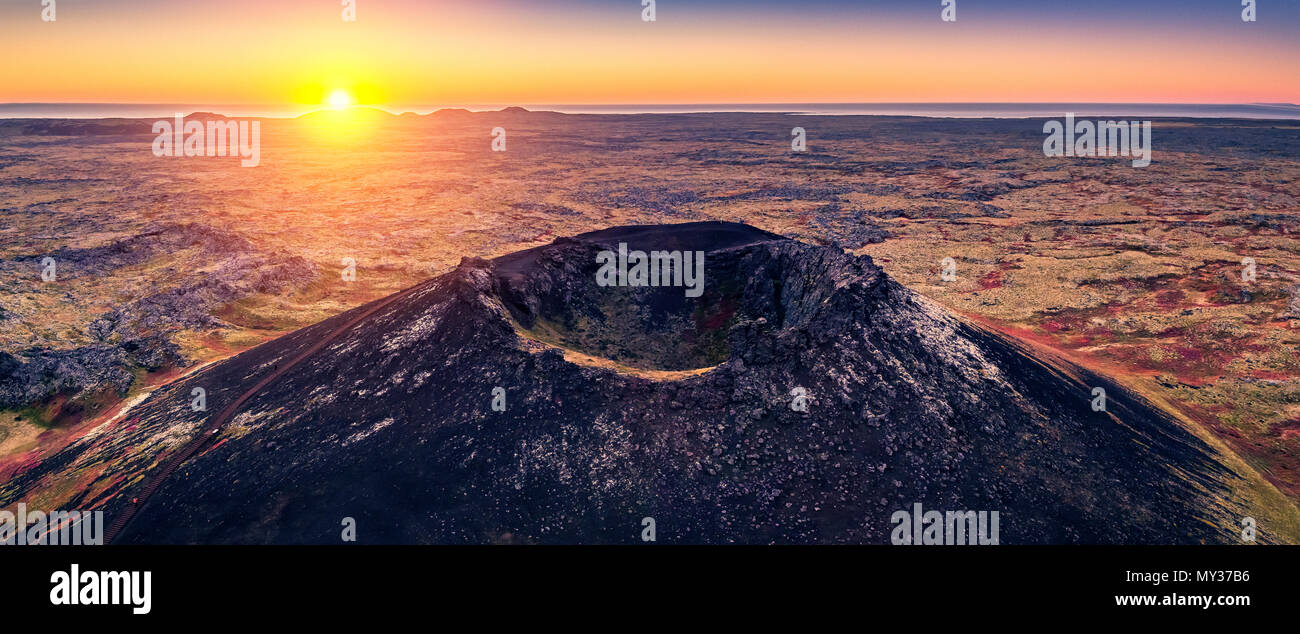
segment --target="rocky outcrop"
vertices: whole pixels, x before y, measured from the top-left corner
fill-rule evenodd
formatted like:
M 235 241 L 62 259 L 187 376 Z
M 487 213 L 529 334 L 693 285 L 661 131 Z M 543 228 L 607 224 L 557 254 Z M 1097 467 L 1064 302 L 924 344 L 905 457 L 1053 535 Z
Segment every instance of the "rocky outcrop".
M 291 257 L 240 253 L 224 260 L 212 271 L 203 275 L 196 281 L 177 288 L 144 297 L 109 312 L 90 324 L 90 334 L 103 341 L 132 337 L 139 333 L 166 333 L 181 329 L 211 328 L 222 324 L 210 311 L 222 305 L 257 293 L 276 294 L 305 285 L 315 279 L 317 272 L 315 265 L 300 256 Z
M 235 233 L 196 224 L 155 224 L 128 238 L 89 248 L 64 248 L 46 254 L 17 257 L 9 265 L 36 267 L 45 256 L 55 258 L 60 279 L 102 276 L 120 268 L 141 265 L 162 254 L 193 248 L 199 252 L 197 263 L 215 259 L 217 264 L 180 287 L 157 291 L 121 305 L 90 322 L 86 331 L 97 344 L 64 350 L 32 349 L 5 353 L 0 368 L 0 408 L 24 408 L 59 394 L 75 398 L 106 391 L 123 395 L 132 383 L 133 372 L 189 364 L 170 337 L 178 331 L 220 327 L 224 324 L 211 313 L 220 306 L 257 293 L 276 295 L 308 284 L 318 275 L 314 264 L 300 257 L 257 253 L 249 241 Z M 17 317 L 0 307 L 0 320 Z

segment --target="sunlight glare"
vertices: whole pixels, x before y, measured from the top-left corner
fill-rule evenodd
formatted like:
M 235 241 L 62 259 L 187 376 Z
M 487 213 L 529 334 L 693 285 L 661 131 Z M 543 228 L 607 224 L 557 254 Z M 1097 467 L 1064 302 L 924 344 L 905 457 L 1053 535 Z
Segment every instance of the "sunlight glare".
M 345 90 L 337 89 L 330 93 L 327 99 L 327 103 L 331 108 L 338 109 L 342 109 L 353 105 L 354 101 L 352 97 Z

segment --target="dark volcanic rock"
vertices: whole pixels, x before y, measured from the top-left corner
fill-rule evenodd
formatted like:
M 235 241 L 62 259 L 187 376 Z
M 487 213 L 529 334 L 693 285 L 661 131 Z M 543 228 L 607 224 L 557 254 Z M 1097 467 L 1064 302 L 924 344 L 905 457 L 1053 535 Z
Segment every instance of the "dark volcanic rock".
M 120 268 L 139 265 L 163 253 L 192 248 L 199 251 L 204 260 L 213 259 L 217 262 L 210 271 L 197 275 L 196 280 L 179 287 L 152 292 L 118 306 L 90 323 L 86 331 L 98 343 L 70 350 L 31 349 L 6 356 L 0 367 L 0 408 L 24 408 L 59 394 L 75 397 L 106 390 L 122 394 L 131 386 L 134 369 L 152 370 L 189 364 L 169 337 L 178 330 L 218 327 L 225 325 L 211 314 L 219 306 L 258 293 L 277 294 L 308 284 L 317 277 L 316 265 L 301 257 L 257 253 L 249 241 L 236 233 L 192 223 L 153 224 L 135 235 L 98 246 L 86 248 L 63 248 L 47 253 L 21 256 L 0 265 L 37 268 L 44 257 L 53 257 L 57 263 L 60 280 L 106 275 Z M 12 317 L 0 307 L 0 320 Z
M 112 310 L 90 324 L 90 334 L 100 340 L 108 340 L 115 336 L 130 338 L 168 332 L 183 328 L 197 329 L 223 325 L 210 313 L 214 308 L 256 293 L 278 294 L 287 290 L 304 286 L 317 277 L 315 264 L 299 256 L 289 256 L 239 253 L 224 260 L 213 271 L 186 285 L 144 297 Z
M 17 409 L 60 393 L 77 393 L 107 389 L 124 394 L 134 379 L 128 369 L 127 352 L 120 347 L 109 345 L 95 345 L 69 350 L 51 351 L 31 350 L 23 354 L 23 360 L 5 352 L 0 352 L 0 409 Z
M 118 345 L 103 344 L 86 346 L 68 350 L 26 350 L 19 357 L 0 351 L 0 409 L 17 409 L 42 401 L 58 394 L 74 396 L 108 390 L 124 396 L 134 379 L 131 368 L 141 368 L 152 371 L 168 366 L 179 366 L 186 363 L 175 344 L 160 336 L 129 339 Z
M 929 510 L 999 511 L 1002 543 L 1227 541 L 1236 538 L 1231 513 L 1241 507 L 1224 484 L 1234 476 L 1204 443 L 1118 385 L 1072 366 L 1032 356 L 1018 345 L 964 323 L 889 279 L 870 259 L 788 240 L 740 224 L 693 223 L 597 231 L 494 260 L 466 259 L 453 271 L 424 283 L 338 336 L 253 396 L 210 445 L 168 479 L 122 534 L 120 542 L 338 542 L 341 518 L 355 517 L 362 542 L 638 542 L 643 517 L 655 517 L 660 542 L 889 542 L 891 514 L 920 502 Z M 183 437 L 262 378 L 353 318 L 352 311 L 246 352 L 158 392 L 104 437 L 131 446 L 167 435 Z M 630 249 L 707 250 L 704 294 L 691 300 L 678 288 L 597 287 L 595 253 L 621 242 Z M 114 481 L 106 507 L 111 517 L 133 493 L 117 483 L 127 467 L 114 467 L 100 477 Z M 190 413 L 187 394 L 198 385 L 208 389 L 209 413 Z M 1093 412 L 1089 402 L 1095 385 L 1107 390 L 1109 412 Z M 74 445 L 52 463 L 75 460 L 88 447 Z M 506 411 L 493 411 L 493 389 L 506 391 Z M 799 387 L 809 396 L 807 412 L 791 408 Z M 29 471 L 9 490 L 16 497 L 37 474 Z M 146 453 L 130 466 L 142 470 L 154 459 Z
M 29 263 L 34 266 L 46 257 L 51 257 L 58 263 L 60 279 L 75 278 L 88 275 L 100 275 L 118 268 L 140 264 L 159 254 L 194 247 L 201 248 L 206 254 L 226 257 L 253 251 L 253 246 L 244 238 L 235 233 L 194 223 L 151 224 L 135 235 L 99 246 L 87 248 L 63 248 L 47 253 L 16 257 L 14 262 Z
M 1269 229 L 1279 231 L 1289 231 L 1295 229 L 1300 223 L 1300 218 L 1290 214 L 1277 214 L 1251 213 L 1246 216 L 1245 221 L 1251 227 Z
M 842 211 L 837 204 L 831 204 L 818 211 L 813 223 L 825 235 L 830 246 L 846 250 L 854 250 L 869 244 L 880 243 L 891 237 L 890 233 L 878 224 L 872 221 L 863 210 Z

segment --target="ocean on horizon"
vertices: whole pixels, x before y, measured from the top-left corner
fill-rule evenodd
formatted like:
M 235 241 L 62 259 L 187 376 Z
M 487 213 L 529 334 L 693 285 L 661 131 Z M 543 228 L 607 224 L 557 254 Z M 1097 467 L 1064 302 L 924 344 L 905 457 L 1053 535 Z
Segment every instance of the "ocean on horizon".
M 909 116 L 945 118 L 1052 118 L 1070 111 L 1081 117 L 1127 118 L 1142 117 L 1282 119 L 1289 120 L 1300 119 L 1300 106 L 1293 104 L 1167 104 L 1145 103 L 821 103 L 803 104 L 780 104 L 524 104 L 529 110 L 548 110 L 571 114 L 666 114 L 734 112 L 757 113 L 782 113 L 831 116 L 844 115 Z M 252 105 L 70 103 L 0 103 L 0 119 L 33 118 L 89 119 L 106 118 L 169 118 L 177 113 L 210 112 L 236 117 L 290 118 L 323 108 L 319 106 L 293 105 L 284 106 Z M 396 106 L 382 108 L 393 113 L 412 112 L 424 114 L 443 108 L 464 108 L 472 110 L 497 110 L 512 104 L 490 105 Z

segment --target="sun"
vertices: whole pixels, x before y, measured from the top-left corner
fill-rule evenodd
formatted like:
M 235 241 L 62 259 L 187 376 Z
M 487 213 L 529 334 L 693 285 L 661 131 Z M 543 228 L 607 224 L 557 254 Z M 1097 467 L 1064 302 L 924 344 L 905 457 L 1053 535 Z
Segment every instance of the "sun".
M 354 104 L 354 99 L 348 92 L 342 89 L 336 89 L 328 95 L 326 102 L 331 108 L 338 109 L 342 109 L 350 106 Z

